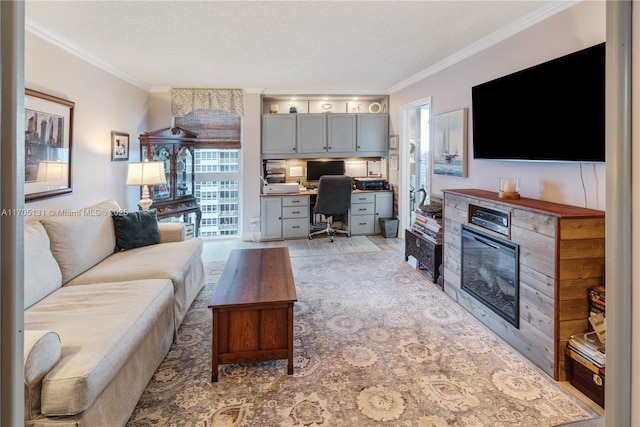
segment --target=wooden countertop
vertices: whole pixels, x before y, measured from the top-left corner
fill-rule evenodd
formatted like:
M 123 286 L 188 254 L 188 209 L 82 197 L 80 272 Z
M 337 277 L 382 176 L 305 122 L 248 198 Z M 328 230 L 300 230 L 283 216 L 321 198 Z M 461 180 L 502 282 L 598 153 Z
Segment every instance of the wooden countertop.
M 444 189 L 443 193 L 472 197 L 495 203 L 513 207 L 559 217 L 600 217 L 605 215 L 604 211 L 581 207 L 568 205 L 528 198 L 523 198 L 515 200 L 498 198 L 498 192 L 494 192 L 478 189 Z
M 297 193 L 279 193 L 261 194 L 261 197 L 280 196 L 286 196 L 309 195 L 317 195 L 317 190 L 304 190 L 306 191 L 301 191 Z M 352 194 L 367 193 L 372 193 L 391 192 L 391 190 L 363 190 L 355 189 L 357 190 L 352 190 Z

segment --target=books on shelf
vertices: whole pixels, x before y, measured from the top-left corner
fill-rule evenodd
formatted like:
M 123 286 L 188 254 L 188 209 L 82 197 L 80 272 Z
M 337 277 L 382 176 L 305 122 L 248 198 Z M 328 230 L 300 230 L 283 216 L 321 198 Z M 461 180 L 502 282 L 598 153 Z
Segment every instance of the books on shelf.
M 428 239 L 436 243 L 442 243 L 442 216 L 440 212 L 432 213 L 426 212 L 418 209 L 414 213 L 414 221 L 412 225 L 412 231 L 416 232 Z
M 568 344 L 568 348 L 598 367 L 601 368 L 605 368 L 606 352 L 605 344 L 601 343 L 595 332 L 585 332 L 577 334 L 571 336 Z
M 590 316 L 592 316 L 601 313 L 604 315 L 606 310 L 606 290 L 604 286 L 600 285 L 589 289 L 589 304 Z

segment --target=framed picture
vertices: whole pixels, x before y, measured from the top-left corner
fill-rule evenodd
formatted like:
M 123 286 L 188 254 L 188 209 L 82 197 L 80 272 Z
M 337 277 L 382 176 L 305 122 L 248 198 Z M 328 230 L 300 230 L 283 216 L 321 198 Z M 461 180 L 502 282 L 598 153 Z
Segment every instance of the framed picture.
M 433 153 L 433 170 L 435 174 L 463 177 L 467 177 L 467 109 L 464 108 L 435 116 Z
M 129 159 L 129 134 L 121 132 L 111 131 L 111 161 L 125 161 Z
M 396 154 L 391 154 L 389 158 L 390 166 L 391 169 L 395 171 L 397 171 L 399 167 L 399 156 Z
M 398 135 L 391 135 L 389 139 L 389 148 L 390 150 L 394 150 L 398 149 Z
M 71 172 L 72 168 L 72 145 L 74 102 L 32 90 L 25 89 L 25 178 L 24 189 L 26 201 L 30 201 L 55 196 L 72 192 Z

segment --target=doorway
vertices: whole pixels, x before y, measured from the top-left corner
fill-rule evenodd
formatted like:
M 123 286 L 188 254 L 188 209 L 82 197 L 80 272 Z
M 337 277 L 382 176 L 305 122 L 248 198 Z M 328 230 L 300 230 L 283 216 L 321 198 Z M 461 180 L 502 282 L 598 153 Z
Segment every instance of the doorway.
M 429 200 L 431 181 L 431 151 L 430 146 L 431 138 L 430 134 L 431 114 L 431 97 L 426 97 L 401 107 L 400 157 L 401 167 L 400 185 L 401 191 L 398 197 L 400 225 L 401 229 L 410 228 L 413 221 L 413 214 L 415 206 L 422 201 L 423 197 L 426 204 Z

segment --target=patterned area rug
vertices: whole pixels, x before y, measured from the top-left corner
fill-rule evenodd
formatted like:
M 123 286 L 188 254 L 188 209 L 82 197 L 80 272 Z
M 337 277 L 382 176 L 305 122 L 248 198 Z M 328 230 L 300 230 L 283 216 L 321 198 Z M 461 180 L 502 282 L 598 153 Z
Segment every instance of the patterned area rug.
M 287 376 L 286 360 L 260 363 L 220 366 L 218 383 L 210 383 L 211 314 L 205 306 L 224 265 L 220 262 L 206 265 L 209 282 L 187 314 L 179 338 L 149 384 L 127 426 L 252 426 L 269 427 L 292 426 L 472 426 L 551 426 L 598 416 L 522 356 L 515 352 L 409 265 L 388 250 L 365 253 L 351 253 L 318 257 L 291 257 L 299 297 L 295 309 L 294 376 Z
M 290 257 L 305 256 L 311 256 L 329 254 L 357 253 L 372 252 L 379 251 L 379 248 L 365 236 L 359 236 L 347 237 L 343 235 L 336 235 L 333 242 L 330 242 L 328 235 L 318 235 L 311 240 L 307 239 L 287 240 L 286 245 L 289 249 Z

